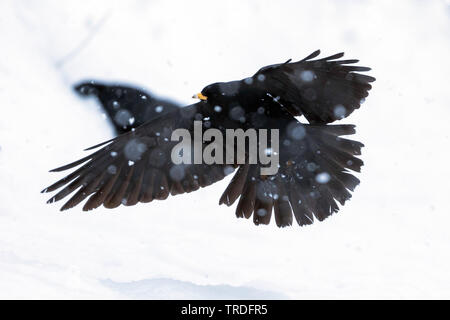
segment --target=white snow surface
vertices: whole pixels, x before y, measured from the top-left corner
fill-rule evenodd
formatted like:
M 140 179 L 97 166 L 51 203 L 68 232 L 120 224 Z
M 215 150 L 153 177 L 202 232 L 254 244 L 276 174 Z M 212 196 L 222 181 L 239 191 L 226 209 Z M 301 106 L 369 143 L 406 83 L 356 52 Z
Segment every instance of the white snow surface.
M 401 298 L 450 298 L 449 126 L 450 22 L 450 1 L 268 1 L 47 1 L 2 0 L 0 6 L 0 298 L 123 299 L 149 298 L 154 299 L 213 299 L 290 298 L 294 299 Z M 83 79 L 116 80 L 142 85 L 161 96 L 166 96 L 187 104 L 192 103 L 191 96 L 209 83 L 246 78 L 265 65 L 303 58 L 317 48 L 325 55 L 345 51 L 347 58 L 359 58 L 361 65 L 370 66 L 377 81 L 364 105 L 341 123 L 357 124 L 355 139 L 364 142 L 361 182 L 350 201 L 339 212 L 323 222 L 307 227 L 276 228 L 274 224 L 256 227 L 251 221 L 234 218 L 234 207 L 218 206 L 218 201 L 230 178 L 191 194 L 172 197 L 167 200 L 109 210 L 102 208 L 86 213 L 78 207 L 60 214 L 60 203 L 46 205 L 47 195 L 39 191 L 66 173 L 48 173 L 50 169 L 77 159 L 86 154 L 83 149 L 112 137 L 112 130 L 95 101 L 78 98 L 70 86 Z

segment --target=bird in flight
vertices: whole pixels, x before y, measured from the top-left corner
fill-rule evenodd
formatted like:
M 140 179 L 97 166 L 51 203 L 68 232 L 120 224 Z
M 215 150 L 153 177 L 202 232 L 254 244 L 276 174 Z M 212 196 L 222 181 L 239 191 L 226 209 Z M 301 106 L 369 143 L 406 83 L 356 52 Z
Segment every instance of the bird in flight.
M 96 151 L 81 159 L 50 171 L 57 172 L 72 169 L 71 173 L 42 191 L 49 192 L 62 189 L 47 202 L 58 201 L 74 193 L 60 210 L 67 210 L 87 199 L 82 210 L 91 210 L 102 205 L 107 208 L 116 208 L 122 204 L 126 206 L 166 199 L 171 195 L 192 192 L 218 181 L 235 171 L 234 176 L 219 200 L 219 204 L 233 205 L 237 200 L 236 217 L 253 218 L 254 224 L 269 224 L 273 214 L 277 227 L 292 226 L 294 218 L 300 226 L 312 224 L 315 219 L 321 221 L 339 210 L 338 203 L 343 205 L 360 182 L 350 171 L 360 172 L 363 162 L 356 156 L 361 154 L 362 143 L 341 137 L 355 133 L 354 125 L 330 125 L 329 123 L 345 118 L 358 108 L 367 96 L 374 78 L 360 73 L 371 69 L 354 65 L 358 60 L 340 60 L 344 54 L 340 53 L 324 58 L 314 59 L 320 54 L 318 50 L 298 62 L 287 62 L 264 67 L 250 77 L 237 81 L 215 83 L 207 86 L 196 96 L 200 102 L 184 107 L 172 109 L 155 116 L 139 116 L 140 125 L 132 128 L 127 124 L 123 129 L 124 133 L 112 139 L 87 149 Z M 171 159 L 171 151 L 178 142 L 170 140 L 172 132 L 177 129 L 185 129 L 195 137 L 194 123 L 201 119 L 204 129 L 213 128 L 223 132 L 229 129 L 279 129 L 279 161 L 277 174 L 261 175 L 262 164 L 236 161 L 231 164 L 220 163 L 176 164 Z M 309 123 L 299 123 L 298 116 L 304 116 Z M 86 85 L 78 90 L 95 90 Z M 116 128 L 123 124 L 115 122 Z

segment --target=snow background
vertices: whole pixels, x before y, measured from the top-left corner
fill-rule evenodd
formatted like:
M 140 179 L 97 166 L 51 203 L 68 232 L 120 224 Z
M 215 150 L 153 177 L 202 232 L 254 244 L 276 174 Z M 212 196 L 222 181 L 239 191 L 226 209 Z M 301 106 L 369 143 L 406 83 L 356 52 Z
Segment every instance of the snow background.
M 163 298 L 236 299 L 265 298 L 450 298 L 450 213 L 448 207 L 449 175 L 449 139 L 450 5 L 449 1 L 154 1 L 47 1 L 1 0 L 0 5 L 0 298 Z M 186 104 L 192 103 L 191 95 L 210 83 L 244 78 L 265 65 L 303 58 L 319 47 L 325 55 L 345 50 L 347 58 L 359 58 L 377 79 L 369 97 L 361 109 L 341 122 L 357 124 L 357 139 L 365 144 L 362 157 L 365 163 L 354 197 L 340 212 L 323 222 L 304 228 L 277 229 L 274 225 L 255 227 L 251 221 L 234 218 L 234 207 L 218 206 L 218 201 L 230 178 L 192 194 L 176 196 L 165 201 L 112 210 L 101 208 L 87 214 L 78 208 L 60 214 L 58 205 L 45 205 L 48 196 L 38 192 L 63 175 L 47 173 L 50 169 L 81 157 L 84 148 L 112 137 L 112 129 L 102 116 L 97 102 L 79 99 L 70 87 L 82 79 L 118 80 L 144 86 L 154 92 Z

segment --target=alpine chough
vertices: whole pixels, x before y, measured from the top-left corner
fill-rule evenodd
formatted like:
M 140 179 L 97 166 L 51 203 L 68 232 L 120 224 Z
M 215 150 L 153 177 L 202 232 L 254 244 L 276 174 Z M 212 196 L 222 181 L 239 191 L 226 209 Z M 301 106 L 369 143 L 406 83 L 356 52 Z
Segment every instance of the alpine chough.
M 177 109 L 146 122 L 135 129 L 110 140 L 89 148 L 98 150 L 79 160 L 50 171 L 57 172 L 79 167 L 67 176 L 41 191 L 50 192 L 62 188 L 48 203 L 59 201 L 75 191 L 74 195 L 62 206 L 61 210 L 72 208 L 87 198 L 82 210 L 91 210 L 103 204 L 106 208 L 114 208 L 122 204 L 127 206 L 164 199 L 169 196 L 197 190 L 220 180 L 237 168 L 236 173 L 218 202 L 230 206 L 239 199 L 236 209 L 236 217 L 252 217 L 255 224 L 268 224 L 273 213 L 278 227 L 292 225 L 294 216 L 300 226 L 313 223 L 315 218 L 321 221 L 340 209 L 336 202 L 343 205 L 359 182 L 349 171 L 359 172 L 363 163 L 358 157 L 364 144 L 341 136 L 355 134 L 354 125 L 326 125 L 332 122 L 346 117 L 359 107 L 367 95 L 375 78 L 360 73 L 371 69 L 354 65 L 359 60 L 339 60 L 345 54 L 341 53 L 319 59 L 314 59 L 320 54 L 318 50 L 298 62 L 287 62 L 264 67 L 251 77 L 236 81 L 216 83 L 206 86 L 196 97 L 202 99 L 197 103 Z M 176 129 L 185 129 L 194 136 L 194 120 L 205 120 L 203 126 L 217 129 L 223 132 L 228 129 L 278 129 L 280 143 L 278 172 L 273 175 L 260 175 L 261 164 L 206 164 L 176 165 L 171 160 L 171 152 L 176 143 L 170 140 L 171 133 Z M 294 117 L 305 116 L 309 123 L 301 123 Z

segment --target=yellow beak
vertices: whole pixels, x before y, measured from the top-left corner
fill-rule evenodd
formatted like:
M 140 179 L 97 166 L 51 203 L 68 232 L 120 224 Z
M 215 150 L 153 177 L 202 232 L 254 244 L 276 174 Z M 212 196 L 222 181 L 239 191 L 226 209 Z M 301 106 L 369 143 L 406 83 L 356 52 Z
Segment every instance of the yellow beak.
M 201 93 L 197 93 L 199 94 L 195 94 L 192 98 L 196 98 L 202 100 L 208 100 L 206 99 L 208 98 Z

